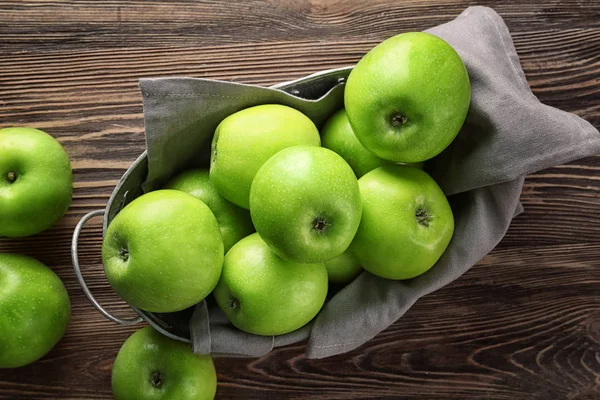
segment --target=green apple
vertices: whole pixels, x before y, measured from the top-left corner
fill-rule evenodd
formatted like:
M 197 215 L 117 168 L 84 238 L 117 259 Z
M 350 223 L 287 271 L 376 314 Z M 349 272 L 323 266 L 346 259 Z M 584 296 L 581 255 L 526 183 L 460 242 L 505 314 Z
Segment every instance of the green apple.
M 173 178 L 165 185 L 165 189 L 171 189 L 184 191 L 203 201 L 211 210 L 214 214 L 218 222 L 224 245 L 224 251 L 227 252 L 234 244 L 254 231 L 249 211 L 237 206 L 220 196 L 210 181 L 209 175 L 209 171 L 204 169 L 196 169 L 183 172 Z
M 132 334 L 125 342 L 121 348 L 114 363 L 112 371 L 112 389 L 115 400 L 211 400 L 215 397 L 217 386 L 217 376 L 212 358 L 208 355 L 199 355 L 192 352 L 190 345 L 170 339 L 160 334 L 150 327 L 146 327 Z
M 163 313 L 180 311 L 196 304 L 206 297 L 214 288 L 220 277 L 224 255 L 223 243 L 216 218 L 207 205 L 189 194 L 174 190 L 158 190 L 143 195 L 133 201 L 117 214 L 108 227 L 102 246 L 102 257 L 108 281 L 119 295 L 130 305 L 147 311 Z
M 356 258 L 352 255 L 350 251 L 347 251 L 332 259 L 325 262 L 325 266 L 327 270 L 329 281 L 333 283 L 348 283 L 358 276 L 362 269 Z
M 14 368 L 24 366 L 33 362 L 44 356 L 55 346 L 65 333 L 70 317 L 70 303 L 68 294 L 62 282 L 54 272 L 36 259 L 22 255 L 10 254 L 0 254 L 0 368 Z
M 233 325 L 246 332 L 259 335 L 278 335 L 288 333 L 300 328 L 312 320 L 318 313 L 324 304 L 328 289 L 327 272 L 323 263 L 305 264 L 283 260 L 266 245 L 259 235 L 255 233 L 243 239 L 233 246 L 226 255 L 221 278 L 213 293 L 218 305 Z
M 73 188 L 71 167 L 68 155 L 58 141 L 43 131 L 31 128 L 13 127 L 0 130 L 0 236 L 11 237 L 24 237 L 39 233 L 51 227 L 65 214 L 71 202 Z
M 269 104 L 252 107 L 242 110 L 227 117 L 217 127 L 213 139 L 210 166 L 210 179 L 217 190 L 224 198 L 245 209 L 249 209 L 249 196 L 251 184 L 256 173 L 262 165 L 273 155 L 279 151 L 290 146 L 303 145 L 320 146 L 320 136 L 317 128 L 311 120 L 299 111 L 283 105 Z
M 368 52 L 358 63 L 349 75 L 345 89 L 345 107 L 353 130 L 359 141 L 368 149 L 381 158 L 392 161 L 412 163 L 424 161 L 436 156 L 450 144 L 461 129 L 469 109 L 471 89 L 467 71 L 459 55 L 447 42 L 431 34 L 420 32 L 408 32 L 387 39 Z
M 359 178 L 368 172 L 382 165 L 382 160 L 373 153 L 365 148 L 358 140 L 355 135 L 349 122 L 345 109 L 341 109 L 328 119 L 321 131 L 322 146 L 332 150 L 341 156 L 351 167 L 354 171 L 357 177 Z
M 361 216 L 361 199 L 357 180 L 350 166 L 337 154 L 326 148 L 310 146 L 295 146 L 281 151 L 269 159 L 257 173 L 251 188 L 250 199 L 251 217 L 258 233 L 274 252 L 284 259 L 293 261 L 311 263 L 327 261 L 343 253 L 349 246 L 357 230 Z
M 430 269 L 442 255 L 452 238 L 454 227 L 454 220 L 451 208 L 443 192 L 433 179 L 425 172 L 416 168 L 404 166 L 384 166 L 367 173 L 358 181 L 363 202 L 363 213 L 361 223 L 351 246 L 352 253 L 364 269 L 380 277 L 397 280 L 410 279 L 422 274 Z

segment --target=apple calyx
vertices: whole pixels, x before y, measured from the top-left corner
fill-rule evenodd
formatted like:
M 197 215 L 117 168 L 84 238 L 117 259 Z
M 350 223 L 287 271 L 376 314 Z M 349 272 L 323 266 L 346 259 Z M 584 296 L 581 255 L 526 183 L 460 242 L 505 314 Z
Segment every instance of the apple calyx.
M 164 378 L 162 374 L 160 372 L 156 371 L 152 373 L 151 378 L 151 382 L 154 387 L 159 388 L 162 384 L 164 380 Z
M 13 171 L 9 171 L 7 175 L 7 179 L 9 183 L 12 183 L 16 181 L 17 177 L 16 173 Z
M 120 258 L 125 262 L 127 262 L 129 258 L 129 252 L 126 248 L 122 248 L 119 250 L 118 257 Z
M 231 309 L 235 309 L 239 308 L 239 301 L 237 299 L 233 298 L 231 300 L 230 307 Z
M 407 121 L 407 117 L 402 114 L 398 112 L 396 113 L 394 113 L 391 117 L 391 124 L 396 127 L 399 127 L 404 125 Z
M 327 229 L 329 225 L 326 220 L 322 217 L 318 217 L 313 220 L 312 226 L 313 230 L 318 231 L 316 232 L 321 233 L 323 232 Z
M 418 208 L 416 211 L 415 215 L 417 222 L 421 225 L 425 227 L 428 227 L 432 217 L 427 209 L 423 208 Z

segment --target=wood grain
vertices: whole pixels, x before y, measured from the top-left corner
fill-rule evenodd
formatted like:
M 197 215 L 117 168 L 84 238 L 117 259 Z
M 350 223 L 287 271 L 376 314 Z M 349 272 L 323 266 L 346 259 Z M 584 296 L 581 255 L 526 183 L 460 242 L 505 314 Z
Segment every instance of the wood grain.
M 70 240 L 75 224 L 87 211 L 102 209 L 119 178 L 144 149 L 141 98 L 137 84 L 139 77 L 174 76 L 205 77 L 268 85 L 325 69 L 353 64 L 376 43 L 401 31 L 426 29 L 456 17 L 471 1 L 447 0 L 434 3 L 425 0 L 395 1 L 255 1 L 230 3 L 215 1 L 35 1 L 0 1 L 0 126 L 25 125 L 44 129 L 60 140 L 71 156 L 75 180 L 74 204 L 59 225 L 38 236 L 16 240 L 0 239 L 0 250 L 33 255 L 53 268 L 64 281 L 72 298 L 73 316 L 66 336 L 48 356 L 33 365 L 15 370 L 0 370 L 0 399 L 110 399 L 110 370 L 118 349 L 134 328 L 123 328 L 106 321 L 86 300 L 71 271 Z M 322 360 L 309 360 L 302 356 L 305 344 L 289 346 L 258 359 L 217 358 L 219 377 L 218 399 L 555 399 L 588 400 L 600 398 L 600 155 L 529 175 L 521 199 L 527 212 L 516 218 L 501 245 L 455 283 L 420 300 L 403 318 L 357 351 Z M 477 4 L 492 6 L 505 18 L 511 32 L 530 86 L 542 102 L 578 114 L 600 127 L 600 1 L 484 1 Z M 110 310 L 121 315 L 131 315 L 126 305 L 113 294 L 104 278 L 100 262 L 101 228 L 97 220 L 84 229 L 79 250 L 91 288 Z

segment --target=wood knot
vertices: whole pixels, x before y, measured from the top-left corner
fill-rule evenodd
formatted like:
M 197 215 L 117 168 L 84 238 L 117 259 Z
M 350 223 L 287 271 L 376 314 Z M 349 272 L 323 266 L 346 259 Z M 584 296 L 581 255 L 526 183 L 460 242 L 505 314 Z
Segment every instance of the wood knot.
M 587 328 L 590 339 L 599 344 L 600 344 L 600 313 L 593 313 L 590 318 L 591 320 L 588 325 Z

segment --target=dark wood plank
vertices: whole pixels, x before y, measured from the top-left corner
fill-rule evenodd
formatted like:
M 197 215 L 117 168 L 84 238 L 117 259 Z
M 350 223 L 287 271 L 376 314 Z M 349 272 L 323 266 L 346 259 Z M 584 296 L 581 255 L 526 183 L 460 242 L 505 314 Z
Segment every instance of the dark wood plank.
M 435 3 L 424 1 L 255 1 L 231 4 L 223 2 L 171 1 L 34 1 L 0 1 L 0 126 L 26 125 L 45 129 L 61 141 L 72 158 L 75 180 L 74 203 L 65 218 L 53 229 L 35 237 L 16 240 L 0 239 L 0 250 L 31 254 L 51 266 L 64 280 L 73 302 L 73 317 L 67 335 L 51 353 L 38 363 L 16 370 L 0 370 L 0 399 L 110 399 L 111 365 L 122 342 L 135 329 L 119 327 L 103 319 L 86 300 L 71 271 L 69 242 L 76 221 L 88 211 L 103 208 L 118 179 L 144 148 L 142 109 L 137 80 L 145 76 L 196 76 L 268 85 L 324 69 L 350 65 L 380 40 L 402 31 L 425 29 L 453 18 L 472 2 L 451 0 Z M 219 398 L 334 399 L 563 399 L 590 400 L 600 397 L 600 196 L 600 155 L 543 171 L 528 177 L 521 199 L 527 211 L 516 219 L 499 247 L 457 282 L 419 301 L 402 319 L 357 351 L 323 360 L 307 360 L 303 355 L 304 343 L 277 350 L 257 360 L 218 358 Z M 574 1 L 546 2 L 483 1 L 478 4 L 493 5 L 510 27 L 521 61 L 533 91 L 543 102 L 578 114 L 600 127 L 600 2 Z M 100 264 L 101 228 L 95 221 L 83 233 L 80 251 L 90 284 L 100 300 L 116 313 L 127 314 L 129 308 L 110 291 Z
M 1 1 L 0 5 L 4 10 L 6 24 L 0 28 L 6 46 L 15 47 L 26 45 L 37 50 L 53 51 L 56 47 L 78 49 L 123 47 L 125 39 L 145 47 L 167 44 L 182 45 L 182 38 L 202 44 L 252 42 L 295 39 L 310 41 L 335 38 L 367 38 L 376 40 L 399 30 L 421 30 L 445 22 L 460 13 L 466 6 L 474 4 L 492 6 L 500 13 L 509 17 L 509 27 L 516 31 L 534 32 L 540 29 L 571 28 L 600 28 L 600 7 L 595 0 L 571 0 L 521 3 L 508 0 L 495 1 L 485 0 L 479 2 L 446 0 L 435 3 L 421 0 L 406 1 L 401 3 L 390 0 L 379 0 L 366 2 L 352 1 L 303 0 L 224 2 L 202 2 L 187 0 L 157 2 L 140 0 L 128 1 L 104 1 L 100 3 L 88 0 L 69 1 L 26 0 L 21 2 Z

